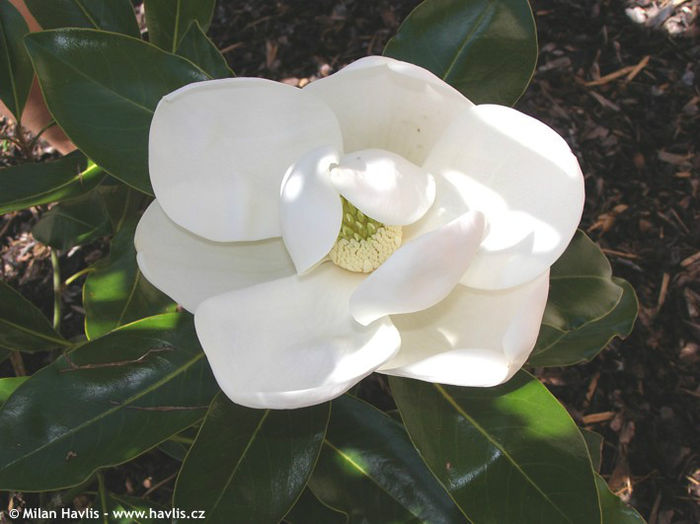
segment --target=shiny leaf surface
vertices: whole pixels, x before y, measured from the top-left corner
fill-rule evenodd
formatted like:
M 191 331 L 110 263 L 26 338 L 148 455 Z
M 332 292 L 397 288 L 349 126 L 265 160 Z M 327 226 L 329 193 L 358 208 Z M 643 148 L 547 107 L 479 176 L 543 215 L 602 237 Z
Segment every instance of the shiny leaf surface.
M 60 336 L 52 327 L 49 321 L 42 312 L 15 290 L 4 282 L 0 280 L 0 349 L 28 352 L 43 351 L 70 346 L 71 344 Z
M 532 13 L 527 0 L 425 0 L 412 11 L 402 24 L 397 33 L 387 44 L 384 50 L 385 55 L 416 64 L 431 71 L 457 89 L 475 103 L 492 103 L 512 105 L 524 92 L 533 74 L 537 58 L 536 30 Z
M 550 278 L 550 293 L 537 343 L 528 363 L 533 366 L 564 366 L 588 361 L 604 348 L 614 336 L 626 337 L 631 332 L 638 310 L 638 303 L 634 290 L 628 282 L 612 276 L 612 269 L 607 259 L 597 246 L 583 232 L 578 231 L 564 254 L 552 267 Z
M 522 370 L 506 384 L 490 388 L 463 388 L 390 377 L 391 388 L 411 439 L 432 471 L 473 523 L 528 522 L 590 524 L 601 522 L 592 468 L 584 439 L 566 411 L 538 380 Z
M 135 249 L 133 239 L 136 221 L 132 220 L 121 229 L 112 240 L 109 256 L 99 261 L 85 282 L 83 293 L 83 305 L 85 309 L 85 328 L 88 339 L 95 339 L 120 326 L 148 316 L 175 311 L 176 305 L 172 300 L 149 283 L 143 276 L 137 266 Z
M 18 388 L 0 410 L 0 489 L 34 491 L 54 490 L 81 483 L 98 468 L 127 461 L 196 422 L 205 414 L 208 404 L 218 389 L 197 340 L 191 315 L 169 314 L 144 319 L 79 347 L 40 370 Z
M 351 522 L 416 522 L 449 523 L 465 522 L 465 518 L 427 468 L 412 445 L 403 427 L 389 417 L 370 405 L 353 397 L 346 395 L 333 401 L 332 413 L 327 435 L 320 458 L 309 485 L 315 495 L 326 504 L 349 515 Z
M 177 54 L 190 60 L 198 66 L 212 78 L 225 78 L 234 76 L 233 72 L 229 67 L 224 57 L 215 45 L 206 35 L 201 28 L 198 22 L 194 20 L 187 31 L 182 38 L 177 49 Z
M 22 383 L 28 379 L 28 377 L 24 376 L 22 377 L 14 377 L 0 378 L 0 407 L 10 396 Z
M 29 31 L 26 22 L 14 6 L 8 1 L 2 1 L 0 5 L 0 98 L 14 115 L 16 120 L 20 120 L 31 86 L 34 74 L 31 63 L 23 44 L 23 38 Z
M 253 522 L 262 524 L 279 522 L 292 506 L 304 488 L 316 461 L 326 430 L 330 407 L 328 403 L 296 410 L 264 410 L 247 408 L 231 403 L 223 394 L 219 394 L 212 403 L 195 442 L 186 457 L 177 481 L 174 497 L 174 505 L 185 510 L 205 510 L 209 522 Z
M 150 44 L 127 36 L 87 29 L 67 29 L 38 32 L 28 35 L 25 41 L 39 78 L 39 82 L 48 106 L 58 123 L 75 144 L 87 155 L 111 174 L 125 183 L 143 192 L 152 193 L 148 175 L 147 158 L 148 135 L 153 111 L 162 96 L 186 84 L 207 79 L 207 75 L 186 59 L 165 52 Z
M 295 505 L 285 517 L 284 522 L 291 524 L 324 523 L 323 524 L 348 524 L 348 515 L 340 511 L 335 510 L 322 502 L 307 488 L 304 491 Z
M 168 51 L 175 52 L 183 36 L 193 21 L 197 21 L 204 31 L 207 30 L 211 21 L 216 0 L 145 0 L 146 19 L 149 33 L 149 40 L 158 46 Z
M 84 244 L 111 233 L 111 226 L 109 216 L 103 200 L 99 193 L 93 190 L 85 195 L 59 203 L 44 214 L 31 230 L 37 240 L 58 250 L 66 250 L 76 245 Z
M 50 29 L 70 27 L 78 27 L 96 29 L 121 33 L 140 38 L 140 33 L 131 2 L 127 0 L 25 0 L 27 7 L 43 29 Z

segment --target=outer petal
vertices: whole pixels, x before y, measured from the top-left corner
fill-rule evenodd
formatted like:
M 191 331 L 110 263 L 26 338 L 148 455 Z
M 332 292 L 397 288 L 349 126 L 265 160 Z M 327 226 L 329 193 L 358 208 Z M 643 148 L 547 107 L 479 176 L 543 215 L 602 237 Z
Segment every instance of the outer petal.
M 419 311 L 431 307 L 450 294 L 476 252 L 484 232 L 484 224 L 483 215 L 478 212 L 469 212 L 440 228 L 415 239 L 400 248 L 362 283 L 350 299 L 350 311 L 358 322 L 366 325 L 388 314 L 409 313 Z
M 331 171 L 331 181 L 341 195 L 366 215 L 384 224 L 401 226 L 414 223 L 422 217 L 434 202 L 435 196 L 435 182 L 433 177 L 420 167 L 400 156 L 385 150 L 371 149 L 350 153 L 342 158 L 339 165 Z
M 330 179 L 330 166 L 339 162 L 339 153 L 332 147 L 322 147 L 313 150 L 306 154 L 289 169 L 282 183 L 280 199 L 280 213 L 283 239 L 292 258 L 298 273 L 303 273 L 326 256 L 337 239 L 343 219 L 342 202 Z
M 435 204 L 426 216 L 408 236 L 422 234 L 473 208 L 482 212 L 486 217 L 488 232 L 480 250 L 462 280 L 465 285 L 485 289 L 501 289 L 527 282 L 547 269 L 563 252 L 571 239 L 580 220 L 584 201 L 584 183 L 579 164 L 564 140 L 548 126 L 511 108 L 483 104 L 464 112 L 450 127 L 431 152 L 424 166 L 436 177 L 437 195 Z
M 400 353 L 380 368 L 383 373 L 454 385 L 485 387 L 497 385 L 510 379 L 526 361 L 535 344 L 547 299 L 549 275 L 548 269 L 544 274 L 521 286 L 501 291 L 481 291 L 459 286 L 444 300 L 432 308 L 413 314 L 391 316 L 401 334 L 402 344 Z
M 162 210 L 158 202 L 154 201 L 145 212 L 136 229 L 135 238 L 138 265 L 145 278 L 159 289 L 170 296 L 192 313 L 203 300 L 227 291 L 241 288 L 293 274 L 294 269 L 281 238 L 254 242 L 226 243 L 215 243 L 192 234 L 173 223 Z
M 307 275 L 290 277 L 213 297 L 202 304 L 195 313 L 195 324 L 198 336 L 220 387 L 233 402 L 250 407 L 280 409 L 295 408 L 321 403 L 340 395 L 396 353 L 400 344 L 399 333 L 387 317 L 364 328 L 353 320 L 348 311 L 348 298 L 362 278 L 326 263 Z
M 416 164 L 421 165 L 434 144 L 455 115 L 473 104 L 456 90 L 428 71 L 418 66 L 386 57 L 371 56 L 361 59 L 335 74 L 309 84 L 303 89 L 322 99 L 333 109 L 341 125 L 346 152 L 372 148 L 379 148 L 394 152 Z
M 162 98 L 156 109 L 151 126 L 149 142 L 149 165 L 151 181 L 157 198 L 164 210 L 173 221 L 196 234 L 215 241 L 257 240 L 280 235 L 279 214 L 279 188 L 285 172 L 303 153 L 323 145 L 343 146 L 337 119 L 322 101 L 296 88 L 267 80 L 252 78 L 233 78 L 190 84 Z

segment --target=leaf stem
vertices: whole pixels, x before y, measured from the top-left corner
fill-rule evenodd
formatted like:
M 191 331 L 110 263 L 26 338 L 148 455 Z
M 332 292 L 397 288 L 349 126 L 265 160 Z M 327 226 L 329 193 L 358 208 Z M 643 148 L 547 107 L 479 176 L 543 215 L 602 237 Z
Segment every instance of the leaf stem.
M 102 519 L 105 524 L 109 524 L 107 512 L 107 496 L 106 489 L 104 481 L 104 477 L 101 471 L 97 471 L 96 476 L 98 483 L 98 492 L 100 500 L 100 504 L 102 508 Z
M 60 334 L 61 316 L 61 296 L 62 286 L 59 261 L 57 253 L 55 249 L 52 249 L 50 254 L 51 256 L 51 261 L 53 272 L 53 291 L 54 295 L 53 308 L 53 327 L 56 332 Z
M 44 132 L 55 125 L 56 125 L 56 121 L 52 119 L 45 126 L 40 129 L 32 139 L 30 142 L 28 147 L 29 147 L 32 151 L 38 140 Z
M 69 277 L 64 281 L 63 285 L 67 287 L 80 277 L 91 272 L 95 270 L 95 266 L 89 266 L 75 273 Z
M 14 350 L 10 352 L 9 359 L 16 377 L 26 376 L 26 371 L 23 360 L 22 355 L 19 351 L 14 351 Z

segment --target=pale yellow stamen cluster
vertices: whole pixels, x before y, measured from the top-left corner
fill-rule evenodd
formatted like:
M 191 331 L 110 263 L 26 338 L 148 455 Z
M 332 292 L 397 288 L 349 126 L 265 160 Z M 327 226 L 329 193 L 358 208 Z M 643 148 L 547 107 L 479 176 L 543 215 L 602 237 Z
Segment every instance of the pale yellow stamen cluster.
M 329 253 L 329 257 L 336 265 L 350 271 L 368 273 L 379 267 L 401 245 L 402 231 L 400 226 L 387 226 L 366 216 L 343 198 L 343 222 L 336 242 Z

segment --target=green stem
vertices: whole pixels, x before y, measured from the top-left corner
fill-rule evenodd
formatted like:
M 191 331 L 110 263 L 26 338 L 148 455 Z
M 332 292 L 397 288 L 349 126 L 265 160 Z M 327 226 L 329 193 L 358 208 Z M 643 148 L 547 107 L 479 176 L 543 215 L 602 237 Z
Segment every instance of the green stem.
M 98 482 L 98 491 L 100 499 L 100 503 L 102 508 L 102 519 L 105 524 L 109 524 L 107 512 L 107 494 L 103 475 L 99 470 L 96 475 Z
M 53 270 L 53 291 L 54 295 L 53 308 L 53 327 L 56 332 L 60 332 L 61 316 L 61 294 L 62 286 L 58 256 L 55 249 L 51 249 L 51 262 Z
M 55 120 L 51 120 L 43 127 L 42 127 L 32 139 L 29 144 L 29 146 L 33 151 L 33 149 L 36 144 L 38 140 L 45 131 L 56 124 Z
M 130 205 L 132 197 L 132 190 L 127 189 L 127 193 L 126 197 L 123 211 L 121 216 L 116 226 L 116 231 L 119 231 L 122 227 L 127 218 Z
M 95 270 L 95 266 L 88 266 L 70 276 L 64 281 L 63 285 L 67 287 L 80 277 Z

